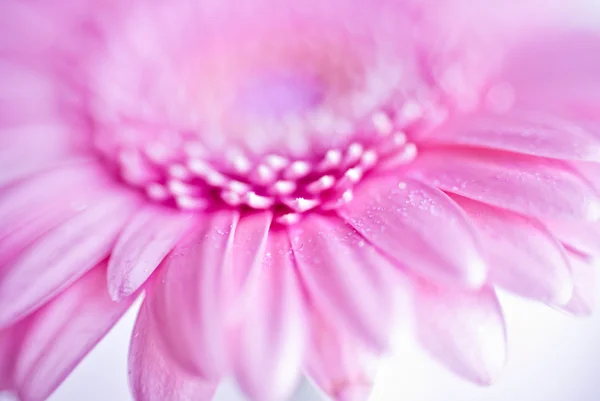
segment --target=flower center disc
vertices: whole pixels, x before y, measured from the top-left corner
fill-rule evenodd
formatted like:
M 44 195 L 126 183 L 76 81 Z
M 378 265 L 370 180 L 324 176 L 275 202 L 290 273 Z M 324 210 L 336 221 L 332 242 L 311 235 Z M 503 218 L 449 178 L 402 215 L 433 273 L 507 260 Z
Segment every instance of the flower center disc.
M 103 49 L 92 58 L 90 79 L 93 94 L 91 106 L 97 129 L 94 142 L 102 156 L 116 167 L 121 178 L 130 185 L 142 189 L 153 200 L 188 210 L 199 210 L 218 207 L 241 207 L 276 210 L 278 221 L 294 222 L 301 213 L 314 209 L 332 209 L 351 199 L 353 187 L 373 169 L 412 161 L 417 149 L 407 139 L 404 128 L 425 111 L 421 104 L 406 101 L 407 94 L 416 88 L 405 72 L 411 68 L 410 40 L 398 30 L 399 20 L 391 19 L 382 1 L 375 10 L 352 10 L 333 4 L 288 5 L 270 0 L 242 1 L 233 4 L 229 1 L 208 5 L 201 2 L 152 3 L 132 10 L 117 24 Z

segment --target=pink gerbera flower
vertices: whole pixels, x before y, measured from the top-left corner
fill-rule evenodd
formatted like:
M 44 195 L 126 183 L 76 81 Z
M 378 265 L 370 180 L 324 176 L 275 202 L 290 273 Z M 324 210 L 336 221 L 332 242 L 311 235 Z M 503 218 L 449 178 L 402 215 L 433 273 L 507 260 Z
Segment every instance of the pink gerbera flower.
M 505 328 L 495 286 L 576 314 L 588 314 L 592 303 L 592 258 L 600 252 L 600 42 L 596 36 L 543 30 L 541 11 L 535 8 L 536 21 L 526 17 L 528 2 L 477 5 L 461 0 L 245 1 L 204 0 L 38 1 L 3 0 L 0 12 L 0 388 L 13 391 L 23 401 L 43 401 L 115 323 L 141 292 L 146 293 L 131 344 L 130 374 L 136 401 L 210 400 L 220 378 L 233 374 L 243 391 L 254 401 L 283 400 L 304 371 L 335 401 L 367 399 L 373 381 L 373 358 L 390 351 L 395 328 L 407 321 L 401 296 L 410 295 L 417 335 L 425 348 L 454 372 L 478 383 L 491 383 L 505 361 Z

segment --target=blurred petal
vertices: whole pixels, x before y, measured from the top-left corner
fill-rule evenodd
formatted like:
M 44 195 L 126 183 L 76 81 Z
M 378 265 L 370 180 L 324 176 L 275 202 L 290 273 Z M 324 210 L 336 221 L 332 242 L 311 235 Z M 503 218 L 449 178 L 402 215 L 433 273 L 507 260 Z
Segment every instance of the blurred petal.
M 127 225 L 121 234 L 112 252 L 108 267 L 108 281 L 110 294 L 115 300 L 129 295 L 137 290 L 149 277 L 164 258 L 173 248 L 179 240 L 196 222 L 191 215 L 170 210 L 160 205 L 148 205 L 138 212 Z
M 15 363 L 17 360 L 22 342 L 27 330 L 27 321 L 22 321 L 0 332 L 0 391 L 12 390 L 14 386 L 14 375 Z
M 263 401 L 282 400 L 290 396 L 298 381 L 304 357 L 307 339 L 306 301 L 302 292 L 287 232 L 279 230 L 269 233 L 264 262 L 253 266 L 251 283 L 252 287 L 246 290 L 250 292 L 246 297 L 247 306 L 244 311 L 244 318 L 236 330 L 237 348 L 233 354 L 235 375 L 240 386 L 252 400 Z
M 499 78 L 518 89 L 518 93 L 516 106 L 545 110 L 562 116 L 597 119 L 600 112 L 600 36 L 595 32 L 558 32 L 546 32 L 514 49 L 506 63 L 506 67 Z
M 358 336 L 370 346 L 382 351 L 388 347 L 392 329 L 396 321 L 395 317 L 396 301 L 400 280 L 396 275 L 398 269 L 366 242 L 357 231 L 337 218 L 310 215 L 290 228 L 293 249 L 303 281 L 315 306 L 325 317 Z
M 22 401 L 44 401 L 50 394 L 107 333 L 129 307 L 132 301 L 112 302 L 106 290 L 106 267 L 104 263 L 91 271 L 32 316 L 25 333 L 15 369 L 15 386 Z
M 600 160 L 600 138 L 596 138 L 593 134 L 572 122 L 551 116 L 532 113 L 520 113 L 512 112 L 510 114 L 490 115 L 462 116 L 449 125 L 444 125 L 429 136 L 426 141 L 433 144 L 462 145 L 503 150 L 544 157 L 571 160 L 586 160 L 595 161 Z
M 478 287 L 484 283 L 487 272 L 472 227 L 459 207 L 445 194 L 434 188 L 411 179 L 400 179 L 395 177 L 371 178 L 358 188 L 354 200 L 340 210 L 340 215 L 369 241 L 388 255 L 418 274 L 439 282 Z
M 198 378 L 190 376 L 184 372 L 172 361 L 168 357 L 150 322 L 146 305 L 144 304 L 139 312 L 132 336 L 129 355 L 129 378 L 132 391 L 136 401 L 211 401 L 217 386 L 206 382 Z
M 374 383 L 377 365 L 377 357 L 365 350 L 361 344 L 333 325 L 314 313 L 312 323 L 312 340 L 306 364 L 306 371 L 318 386 L 334 401 L 367 401 L 371 394 Z
M 596 285 L 596 270 L 598 266 L 592 259 L 570 252 L 568 254 L 572 274 L 574 282 L 574 288 L 573 295 L 568 304 L 564 306 L 564 310 L 577 316 L 587 316 L 591 315 L 595 307 L 597 286 Z
M 598 195 L 589 184 L 562 162 L 512 154 L 471 149 L 441 149 L 424 150 L 411 167 L 410 173 L 444 190 L 492 205 L 535 217 L 540 219 L 561 220 L 584 220 L 593 221 L 600 217 L 600 200 Z
M 92 206 L 47 233 L 26 249 L 11 263 L 3 268 L 0 274 L 0 327 L 5 327 L 27 315 L 84 274 L 109 255 L 120 231 L 133 212 L 139 200 L 130 193 L 114 193 L 101 198 Z
M 565 252 L 560 243 L 539 223 L 516 214 L 491 207 L 484 204 L 456 196 L 452 198 L 466 211 L 478 230 L 490 267 L 490 278 L 492 282 L 523 296 L 551 303 L 564 304 L 572 297 L 573 284 Z
M 476 292 L 457 291 L 437 288 L 423 284 L 417 293 L 416 307 L 418 339 L 428 352 L 456 374 L 474 382 L 486 385 L 492 383 L 504 367 L 506 360 L 506 340 L 504 320 L 500 306 L 493 290 L 486 288 Z
M 226 346 L 224 336 L 225 305 L 224 298 L 224 281 L 223 272 L 228 270 L 226 264 L 230 262 L 233 237 L 238 218 L 237 211 L 221 211 L 199 216 L 198 231 L 189 233 L 162 263 L 160 273 L 157 277 L 156 284 L 148 296 L 148 305 L 159 333 L 165 341 L 166 351 L 184 368 L 209 380 L 218 380 L 224 372 L 226 360 Z

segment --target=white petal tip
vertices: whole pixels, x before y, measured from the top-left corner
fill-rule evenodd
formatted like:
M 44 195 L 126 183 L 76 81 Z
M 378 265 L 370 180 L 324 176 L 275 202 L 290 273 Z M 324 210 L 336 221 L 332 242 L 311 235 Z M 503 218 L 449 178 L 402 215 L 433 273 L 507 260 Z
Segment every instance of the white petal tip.
M 480 289 L 486 284 L 488 276 L 488 269 L 486 264 L 482 259 L 476 258 L 470 265 L 469 269 L 465 278 L 467 286 L 474 289 Z
M 372 391 L 372 386 L 360 385 L 354 385 L 345 388 L 337 394 L 334 398 L 335 401 L 368 401 L 371 395 Z

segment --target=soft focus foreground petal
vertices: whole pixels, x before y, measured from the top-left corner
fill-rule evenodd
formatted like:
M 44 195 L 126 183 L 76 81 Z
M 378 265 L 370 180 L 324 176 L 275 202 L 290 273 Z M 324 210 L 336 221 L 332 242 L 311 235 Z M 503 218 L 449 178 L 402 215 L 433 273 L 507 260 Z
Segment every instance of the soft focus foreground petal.
M 396 298 L 400 283 L 399 271 L 354 229 L 336 217 L 310 215 L 290 228 L 293 250 L 304 283 L 316 308 L 328 319 L 351 332 L 376 350 L 383 351 L 389 346 L 391 333 L 395 323 Z
M 461 145 L 503 150 L 532 155 L 559 159 L 600 161 L 600 138 L 597 138 L 583 127 L 577 125 L 570 121 L 547 115 L 535 113 L 524 113 L 512 112 L 507 114 L 495 115 L 483 115 L 463 116 L 452 122 L 444 125 L 424 139 L 425 143 L 452 145 Z
M 306 372 L 323 391 L 334 401 L 367 401 L 372 391 L 377 367 L 377 359 L 375 355 L 369 352 L 358 342 L 342 330 L 337 328 L 314 312 L 311 327 L 312 335 L 312 340 L 306 364 Z
M 128 296 L 137 290 L 150 276 L 164 258 L 173 248 L 179 240 L 196 222 L 191 214 L 187 214 L 158 205 L 147 205 L 134 216 L 121 233 L 110 258 L 108 266 L 108 283 L 111 296 L 116 299 Z
M 48 232 L 26 249 L 14 260 L 0 271 L 0 327 L 5 327 L 34 310 L 66 286 L 76 280 L 98 263 L 107 257 L 120 231 L 132 214 L 140 199 L 129 192 L 108 194 L 98 199 L 96 203 L 64 223 Z
M 135 401 L 210 401 L 215 393 L 216 385 L 202 381 L 200 378 L 195 378 L 182 371 L 173 361 L 169 359 L 158 336 L 149 318 L 149 312 L 146 305 L 142 305 L 136 321 L 131 341 L 129 355 L 129 378 Z
M 565 164 L 559 161 L 484 150 L 439 148 L 423 150 L 411 167 L 410 174 L 424 180 L 446 191 L 496 206 L 545 220 L 581 220 L 594 221 L 600 217 L 600 200 L 598 195 L 588 183 Z
M 44 401 L 51 393 L 106 334 L 130 306 L 133 299 L 117 303 L 111 300 L 106 290 L 106 265 L 103 263 L 91 271 L 29 318 L 28 328 L 23 340 L 15 370 L 15 387 L 22 401 Z
M 225 370 L 226 356 L 226 348 L 224 336 L 224 321 L 226 317 L 224 294 L 224 271 L 228 270 L 225 265 L 230 262 L 230 256 L 235 228 L 238 220 L 238 212 L 225 210 L 208 214 L 199 215 L 197 232 L 190 232 L 174 249 L 161 264 L 161 271 L 157 277 L 156 284 L 149 293 L 147 302 L 158 331 L 165 341 L 166 351 L 184 368 L 209 380 L 218 380 Z
M 452 197 L 467 213 L 478 230 L 490 270 L 490 281 L 520 295 L 554 304 L 565 304 L 572 296 L 573 284 L 564 248 L 540 223 L 505 210 L 501 210 L 466 198 L 456 196 Z
M 502 370 L 506 361 L 506 339 L 504 319 L 496 296 L 492 289 L 486 288 L 474 292 L 437 288 L 425 283 L 417 290 L 416 311 L 418 339 L 428 352 L 455 373 L 467 379 L 483 385 L 491 384 Z
M 571 270 L 574 282 L 574 288 L 573 295 L 568 304 L 562 309 L 577 316 L 589 316 L 593 311 L 596 300 L 596 270 L 598 267 L 597 262 L 593 259 L 572 252 L 568 252 Z
M 284 229 L 269 232 L 268 242 L 262 265 L 258 264 L 253 266 L 252 277 L 246 298 L 247 306 L 244 311 L 244 318 L 235 330 L 236 348 L 233 353 L 233 366 L 236 378 L 241 388 L 253 401 L 275 401 L 287 399 L 296 387 L 304 360 L 307 337 L 307 305 L 301 288 L 288 234 Z
M 411 179 L 400 179 L 396 177 L 383 177 L 369 179 L 359 187 L 352 202 L 340 209 L 340 215 L 368 240 L 385 253 L 416 273 L 439 282 L 457 284 L 477 288 L 483 284 L 487 273 L 485 263 L 482 259 L 473 229 L 460 208 L 444 193 L 432 187 Z

